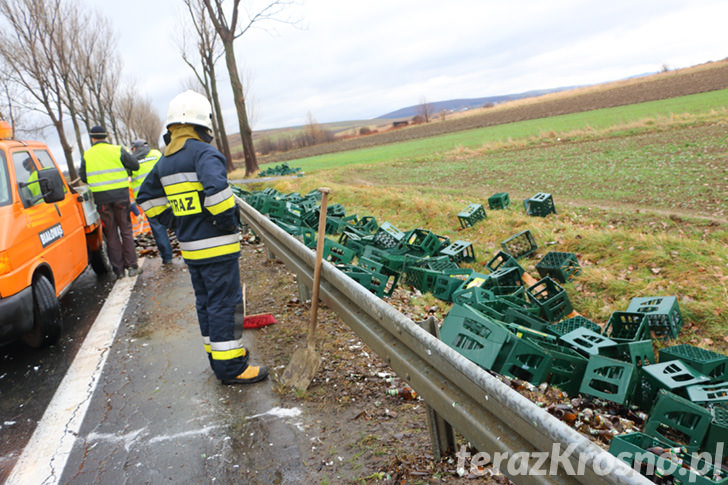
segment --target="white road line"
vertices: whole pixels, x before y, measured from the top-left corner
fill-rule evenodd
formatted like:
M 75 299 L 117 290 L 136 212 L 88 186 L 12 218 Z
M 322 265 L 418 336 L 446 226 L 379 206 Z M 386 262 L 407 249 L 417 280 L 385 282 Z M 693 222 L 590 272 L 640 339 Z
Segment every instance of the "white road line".
M 135 276 L 118 280 L 86 337 L 31 438 L 6 481 L 6 485 L 44 484 L 51 485 L 58 484 L 98 382 L 137 277 Z M 139 263 L 140 268 L 144 261 L 141 257 Z

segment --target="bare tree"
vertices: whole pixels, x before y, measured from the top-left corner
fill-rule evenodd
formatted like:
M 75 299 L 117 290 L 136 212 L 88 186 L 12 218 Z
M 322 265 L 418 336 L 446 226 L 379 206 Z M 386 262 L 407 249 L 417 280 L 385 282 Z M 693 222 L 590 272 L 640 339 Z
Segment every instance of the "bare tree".
M 252 133 L 246 109 L 245 97 L 234 50 L 234 41 L 251 29 L 254 25 L 263 21 L 282 21 L 279 16 L 287 6 L 296 3 L 292 0 L 276 0 L 269 3 L 256 13 L 248 13 L 248 23 L 239 28 L 238 21 L 241 0 L 232 0 L 232 10 L 224 8 L 224 0 L 203 0 L 216 31 L 222 43 L 239 123 L 240 135 L 242 140 L 247 176 L 258 170 L 257 159 L 253 143 Z M 226 15 L 226 11 L 231 12 L 230 21 Z
M 423 96 L 420 101 L 420 103 L 417 107 L 417 115 L 421 116 L 421 117 L 425 123 L 430 122 L 432 117 L 434 113 L 434 106 L 428 102 L 426 98 Z
M 6 0 L 0 3 L 0 14 L 6 19 L 8 28 L 0 31 L 0 55 L 4 60 L 14 81 L 30 93 L 39 105 L 39 110 L 49 117 L 56 131 L 65 156 L 71 178 L 76 178 L 76 172 L 73 162 L 72 147 L 67 138 L 64 125 L 66 112 L 64 104 L 64 67 L 56 62 L 57 57 L 55 37 L 62 34 L 62 29 L 66 20 L 64 16 L 65 10 L 61 0 Z
M 232 156 L 224 124 L 220 102 L 215 69 L 216 61 L 225 53 L 220 49 L 215 29 L 210 20 L 209 15 L 202 0 L 184 0 L 189 12 L 197 40 L 196 50 L 201 66 L 201 72 L 197 70 L 196 63 L 191 59 L 184 42 L 181 48 L 183 60 L 193 71 L 199 83 L 204 89 L 207 96 L 211 101 L 214 115 L 213 122 L 213 129 L 217 143 L 226 159 L 228 173 L 233 170 Z

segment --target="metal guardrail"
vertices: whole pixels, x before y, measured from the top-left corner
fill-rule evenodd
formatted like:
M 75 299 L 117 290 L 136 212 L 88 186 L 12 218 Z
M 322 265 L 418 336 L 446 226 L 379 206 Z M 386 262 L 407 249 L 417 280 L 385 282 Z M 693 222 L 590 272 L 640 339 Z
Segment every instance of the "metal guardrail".
M 375 352 L 389 364 L 394 371 L 417 391 L 427 404 L 465 438 L 476 451 L 488 453 L 489 457 L 501 456 L 500 471 L 519 483 L 647 484 L 651 482 L 623 462 L 594 444 L 586 437 L 568 426 L 464 357 L 324 260 L 322 267 L 320 297 Z M 241 217 L 263 241 L 269 252 L 282 261 L 310 288 L 312 284 L 315 253 L 241 199 L 235 197 Z

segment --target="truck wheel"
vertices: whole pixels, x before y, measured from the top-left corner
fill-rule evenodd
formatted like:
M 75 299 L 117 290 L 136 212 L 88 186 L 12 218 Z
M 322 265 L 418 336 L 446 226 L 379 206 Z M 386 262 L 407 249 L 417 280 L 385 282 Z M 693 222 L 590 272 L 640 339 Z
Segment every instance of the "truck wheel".
M 33 286 L 34 310 L 33 314 L 34 320 L 32 331 L 24 335 L 21 339 L 29 346 L 35 348 L 40 348 L 54 344 L 60 336 L 62 327 L 62 316 L 59 302 L 57 298 L 52 284 L 46 276 L 41 276 L 34 281 Z
M 101 247 L 98 250 L 90 251 L 90 264 L 94 272 L 98 275 L 103 275 L 108 273 L 112 270 L 110 261 L 108 257 L 107 248 L 106 242 L 104 237 Z

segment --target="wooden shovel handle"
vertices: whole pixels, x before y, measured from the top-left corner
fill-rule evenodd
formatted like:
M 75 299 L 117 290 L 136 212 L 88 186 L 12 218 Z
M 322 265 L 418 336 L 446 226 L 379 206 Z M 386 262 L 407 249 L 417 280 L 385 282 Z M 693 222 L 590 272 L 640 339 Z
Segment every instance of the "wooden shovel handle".
M 314 337 L 317 319 L 320 279 L 324 245 L 324 241 L 327 212 L 327 202 L 328 194 L 332 191 L 326 187 L 322 187 L 318 189 L 322 196 L 320 208 L 320 213 L 318 227 L 318 232 L 312 289 L 311 312 L 311 317 L 308 332 L 308 345 L 311 347 L 314 343 Z

